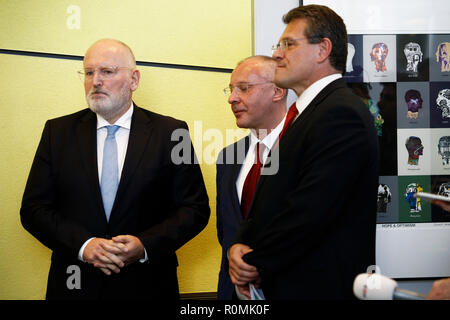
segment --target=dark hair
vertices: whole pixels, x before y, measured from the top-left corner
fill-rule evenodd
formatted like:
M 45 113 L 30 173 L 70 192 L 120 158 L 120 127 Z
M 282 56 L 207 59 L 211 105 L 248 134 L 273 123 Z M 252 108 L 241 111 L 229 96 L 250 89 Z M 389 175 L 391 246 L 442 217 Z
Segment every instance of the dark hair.
M 283 18 L 283 22 L 287 24 L 294 20 L 301 19 L 305 19 L 307 22 L 307 26 L 305 30 L 305 35 L 308 39 L 309 43 L 320 43 L 323 38 L 329 38 L 332 44 L 332 50 L 329 57 L 331 65 L 337 70 L 344 74 L 346 70 L 347 50 L 347 34 L 346 27 L 342 18 L 329 8 L 325 6 L 315 5 L 308 5 L 295 8 L 288 12 Z

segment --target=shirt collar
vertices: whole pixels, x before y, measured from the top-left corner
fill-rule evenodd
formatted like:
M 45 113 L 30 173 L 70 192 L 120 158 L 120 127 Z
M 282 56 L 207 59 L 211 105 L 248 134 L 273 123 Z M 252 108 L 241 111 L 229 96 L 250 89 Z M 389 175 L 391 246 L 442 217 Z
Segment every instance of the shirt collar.
M 130 130 L 131 126 L 131 120 L 133 112 L 134 106 L 132 101 L 130 107 L 114 124 L 126 129 Z M 96 114 L 97 116 L 97 129 L 98 129 L 111 125 L 108 121 L 98 114 Z
M 333 74 L 320 79 L 311 85 L 299 96 L 297 101 L 296 106 L 300 114 L 325 87 L 332 82 L 340 78 L 342 78 L 342 74 Z
M 261 140 L 258 139 L 252 130 L 250 130 L 250 146 L 257 144 L 259 142 L 263 143 L 265 147 L 268 151 L 269 150 L 273 147 L 274 143 L 276 142 L 285 122 L 286 116 L 285 116 L 281 122 L 265 137 Z

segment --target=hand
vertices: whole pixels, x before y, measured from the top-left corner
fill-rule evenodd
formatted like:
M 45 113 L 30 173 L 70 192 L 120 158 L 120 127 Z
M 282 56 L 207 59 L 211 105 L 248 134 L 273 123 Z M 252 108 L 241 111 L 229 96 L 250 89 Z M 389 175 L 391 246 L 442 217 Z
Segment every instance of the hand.
M 105 274 L 110 275 L 112 271 L 116 273 L 120 273 L 120 269 L 126 264 L 116 255 L 122 252 L 124 246 L 116 244 L 111 240 L 100 238 L 94 238 L 87 244 L 84 250 L 83 254 L 83 258 L 86 262 L 94 265 L 94 267 L 100 268 Z
M 240 286 L 247 286 L 248 288 L 248 283 L 256 281 L 259 282 L 259 274 L 256 267 L 248 264 L 242 260 L 242 256 L 254 250 L 249 247 L 243 244 L 234 244 L 229 250 L 229 274 L 232 281 L 235 285 Z
M 131 235 L 122 235 L 111 238 L 115 245 L 115 248 L 120 248 L 120 252 L 116 249 L 115 253 L 117 256 L 126 266 L 139 260 L 145 258 L 145 250 L 143 245 L 139 238 Z
M 427 298 L 425 299 L 430 300 L 450 300 L 450 278 L 445 278 L 447 279 L 436 280 L 433 284 L 432 288 L 428 294 Z

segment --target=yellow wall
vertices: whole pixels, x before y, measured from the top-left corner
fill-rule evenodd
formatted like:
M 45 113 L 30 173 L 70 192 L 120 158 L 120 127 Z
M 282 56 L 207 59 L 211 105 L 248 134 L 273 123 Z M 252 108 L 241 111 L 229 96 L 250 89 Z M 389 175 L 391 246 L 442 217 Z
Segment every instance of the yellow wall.
M 205 66 L 234 68 L 237 59 L 243 54 L 250 54 L 251 40 L 251 0 L 195 0 L 191 1 L 175 0 L 132 0 L 128 1 L 116 0 L 19 0 L 0 0 L 0 43 L 2 49 L 11 49 L 79 55 L 84 55 L 86 48 L 96 40 L 106 37 L 124 40 L 133 50 L 137 60 L 141 60 Z M 76 24 L 73 19 L 77 11 L 69 10 L 71 6 L 77 6 L 80 11 L 80 29 L 73 28 Z
M 0 49 L 20 50 L 75 55 L 81 56 L 92 42 L 101 38 L 118 38 L 131 46 L 138 61 L 145 61 L 227 68 L 233 69 L 237 61 L 251 54 L 251 20 L 252 2 L 240 0 L 219 1 L 215 0 L 154 0 L 108 1 L 0 0 Z M 50 252 L 22 228 L 19 217 L 20 202 L 30 167 L 46 119 L 71 113 L 86 107 L 82 83 L 75 72 L 82 67 L 82 61 L 4 54 L 0 54 L 0 188 L 2 210 L 0 217 L 0 299 L 44 299 Z M 223 139 L 220 144 L 225 145 L 225 129 L 235 129 L 234 118 L 221 90 L 228 84 L 230 74 L 226 73 L 140 66 L 142 82 L 133 99 L 139 106 L 187 121 L 197 154 L 202 155 L 205 162 L 201 165 L 210 199 L 212 214 L 207 228 L 177 252 L 181 264 L 178 270 L 181 293 L 215 292 L 220 258 L 220 247 L 217 241 L 215 226 L 215 166 L 211 161 L 211 142 L 205 132 L 212 128 L 219 129 Z M 71 14 L 66 11 L 69 5 L 77 5 L 81 10 L 81 29 L 69 29 L 66 23 Z M 245 135 L 246 131 L 239 131 L 236 139 Z

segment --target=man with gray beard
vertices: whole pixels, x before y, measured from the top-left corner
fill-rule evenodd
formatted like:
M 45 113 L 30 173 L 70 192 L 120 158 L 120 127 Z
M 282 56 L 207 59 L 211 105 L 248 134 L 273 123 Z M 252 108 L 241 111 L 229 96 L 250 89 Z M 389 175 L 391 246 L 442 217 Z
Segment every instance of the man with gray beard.
M 207 224 L 210 213 L 209 203 L 201 171 L 197 163 L 191 141 L 181 141 L 189 146 L 191 157 L 180 155 L 184 162 L 172 161 L 172 148 L 180 142 L 172 140 L 172 132 L 179 129 L 188 130 L 185 122 L 140 108 L 132 101 L 132 94 L 138 87 L 140 76 L 133 53 L 128 46 L 118 40 L 104 39 L 94 43 L 86 52 L 81 73 L 84 77 L 85 94 L 89 108 L 66 116 L 47 121 L 32 166 L 23 197 L 20 213 L 23 226 L 43 244 L 53 251 L 47 286 L 46 299 L 134 299 L 138 298 L 178 299 L 179 294 L 176 268 L 178 264 L 175 251 L 200 232 Z M 189 133 L 182 138 L 189 139 Z

